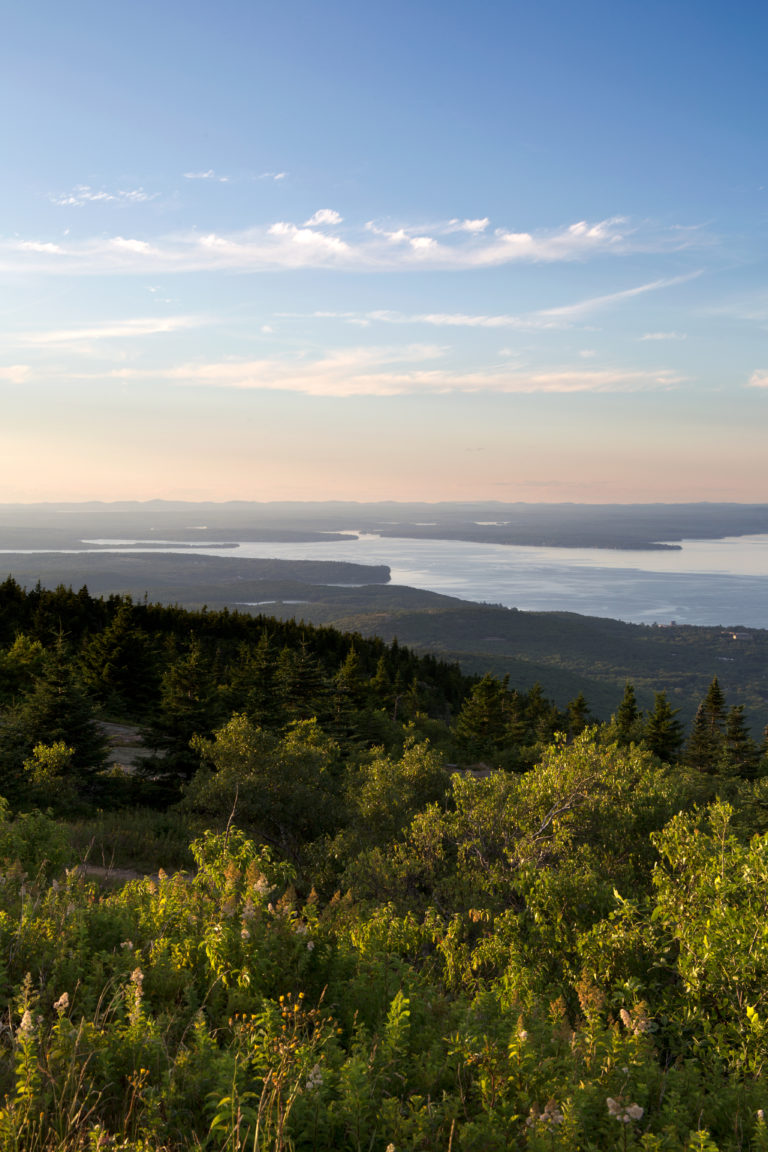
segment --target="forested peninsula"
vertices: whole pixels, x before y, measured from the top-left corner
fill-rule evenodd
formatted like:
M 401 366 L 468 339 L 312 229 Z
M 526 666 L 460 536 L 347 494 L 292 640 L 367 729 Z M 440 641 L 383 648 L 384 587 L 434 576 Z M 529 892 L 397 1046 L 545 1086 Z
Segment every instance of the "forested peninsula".
M 68 589 L 23 588 L 11 577 L 0 586 L 0 965 L 6 1007 L 0 1066 L 0 1141 L 3 1148 L 65 1152 L 111 1148 L 142 1152 L 226 1149 L 482 1152 L 506 1149 L 759 1149 L 768 1147 L 765 1119 L 768 994 L 768 749 L 750 734 L 743 704 L 712 678 L 687 728 L 663 691 L 645 708 L 628 682 L 610 717 L 597 723 L 583 693 L 559 708 L 535 682 L 523 690 L 492 674 L 476 676 L 398 643 L 272 617 L 165 605 Z

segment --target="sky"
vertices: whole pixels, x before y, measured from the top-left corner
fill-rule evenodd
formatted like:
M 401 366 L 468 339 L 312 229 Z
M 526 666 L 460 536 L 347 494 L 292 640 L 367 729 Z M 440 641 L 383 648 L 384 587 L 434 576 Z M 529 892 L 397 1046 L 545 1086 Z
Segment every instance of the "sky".
M 6 10 L 0 54 L 3 178 L 0 187 L 0 502 L 151 499 L 230 500 L 768 501 L 768 132 L 766 128 L 768 7 L 762 2 L 535 0 L 312 2 L 308 0 L 133 0 L 128 4 L 28 0 Z

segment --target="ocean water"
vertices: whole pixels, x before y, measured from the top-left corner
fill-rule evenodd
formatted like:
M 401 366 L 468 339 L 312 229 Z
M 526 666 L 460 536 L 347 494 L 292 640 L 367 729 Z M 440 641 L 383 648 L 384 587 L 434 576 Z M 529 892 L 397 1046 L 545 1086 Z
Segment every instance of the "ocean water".
M 232 549 L 193 547 L 195 552 L 219 556 L 350 561 L 367 564 L 389 564 L 393 582 L 475 601 L 534 611 L 567 611 L 640 623 L 721 625 L 768 628 L 768 534 L 710 540 L 685 540 L 678 551 L 643 551 L 520 547 L 452 541 L 396 539 L 361 533 L 355 540 L 308 543 L 243 543 Z M 127 541 L 94 541 L 105 547 Z

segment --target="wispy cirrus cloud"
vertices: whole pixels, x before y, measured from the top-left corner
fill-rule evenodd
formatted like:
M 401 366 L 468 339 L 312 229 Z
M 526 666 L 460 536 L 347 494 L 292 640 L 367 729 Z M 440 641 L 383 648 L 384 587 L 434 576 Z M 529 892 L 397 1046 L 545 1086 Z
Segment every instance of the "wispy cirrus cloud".
M 638 338 L 642 341 L 666 341 L 670 340 L 675 341 L 687 339 L 687 334 L 675 331 L 647 332 Z
M 635 297 L 684 283 L 697 278 L 702 275 L 702 270 L 697 270 L 674 277 L 658 279 L 612 293 L 589 298 L 570 304 L 544 310 L 538 315 L 557 317 L 577 317 L 623 301 Z
M 200 327 L 210 322 L 204 316 L 182 316 L 134 318 L 85 326 L 20 333 L 5 337 L 6 343 L 32 347 L 60 346 L 64 345 L 105 340 L 123 340 L 177 332 Z
M 73 190 L 62 195 L 52 195 L 48 198 L 56 205 L 63 207 L 82 207 L 88 204 L 110 203 L 125 204 L 139 204 L 156 199 L 160 193 L 148 193 L 143 188 L 129 189 L 120 189 L 112 191 L 104 189 L 95 189 L 88 185 L 77 185 Z
M 212 169 L 186 172 L 183 174 L 185 179 L 195 181 L 212 181 L 220 183 L 226 183 L 230 182 L 230 177 L 225 175 L 219 175 Z
M 191 171 L 183 173 L 184 179 L 194 181 L 209 181 L 217 183 L 230 183 L 237 182 L 238 178 L 217 173 L 213 168 L 205 170 Z M 288 173 L 284 171 L 267 171 L 254 176 L 242 176 L 238 179 L 267 180 L 279 182 L 287 178 Z
M 318 310 L 309 314 L 311 318 L 326 319 L 340 319 L 352 324 L 367 325 L 372 323 L 397 324 L 417 324 L 445 328 L 505 329 L 531 331 L 568 327 L 572 321 L 638 296 L 678 285 L 701 275 L 700 270 L 685 275 L 657 280 L 612 293 L 589 298 L 570 304 L 519 314 L 491 314 L 431 312 L 405 313 L 394 310 L 371 310 L 364 312 Z M 665 339 L 685 339 L 684 333 L 659 333 L 642 336 L 642 340 Z
M 49 242 L 38 238 L 0 240 L 0 269 L 8 270 L 80 273 L 206 271 L 254 271 L 328 268 L 357 271 L 481 269 L 519 263 L 580 261 L 602 255 L 671 250 L 690 243 L 675 231 L 655 232 L 631 225 L 617 217 L 591 225 L 584 222 L 534 233 L 516 232 L 498 228 L 493 231 L 456 230 L 446 233 L 436 226 L 433 235 L 407 226 L 391 229 L 370 222 L 362 228 L 338 228 L 334 212 L 334 235 L 329 235 L 316 225 L 282 221 L 237 232 L 191 231 L 155 237 L 94 236 L 88 239 L 57 241 L 55 254 L 42 246 Z M 549 310 L 549 315 L 574 315 L 600 304 L 679 281 L 658 281 L 608 297 Z
M 161 370 L 127 368 L 114 370 L 109 376 L 120 379 L 143 377 L 163 379 L 181 386 L 285 391 L 315 396 L 341 398 L 355 396 L 385 397 L 417 393 L 425 394 L 490 392 L 511 394 L 624 392 L 673 387 L 685 378 L 668 369 L 646 370 L 611 368 L 589 371 L 582 366 L 539 371 L 527 371 L 496 366 L 483 370 L 463 371 L 439 365 L 447 350 L 439 346 L 410 345 L 396 348 L 368 347 L 337 350 L 315 359 L 303 357 L 242 360 L 228 359 L 202 364 L 184 364 Z

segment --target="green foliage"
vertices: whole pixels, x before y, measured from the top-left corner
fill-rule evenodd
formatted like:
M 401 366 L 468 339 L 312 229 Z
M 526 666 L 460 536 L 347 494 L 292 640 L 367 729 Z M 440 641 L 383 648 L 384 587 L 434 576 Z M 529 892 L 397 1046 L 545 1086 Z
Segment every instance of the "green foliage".
M 755 1152 L 766 1147 L 768 1021 L 768 785 L 739 706 L 728 708 L 717 684 L 702 704 L 712 758 L 676 764 L 681 726 L 663 693 L 644 716 L 629 684 L 611 724 L 589 729 L 583 697 L 561 713 L 537 686 L 518 692 L 491 675 L 470 685 L 453 670 L 358 637 L 230 616 L 93 600 L 85 591 L 25 594 L 3 585 L 14 626 L 1 632 L 2 764 L 15 791 L 0 806 L 0 981 L 5 1007 L 0 1040 L 0 1147 L 23 1152 L 191 1152 L 196 1149 L 280 1152 L 489 1152 L 531 1149 Z M 159 753 L 150 773 L 189 779 L 177 809 L 84 810 L 67 828 L 30 806 L 50 799 L 65 809 L 99 797 L 105 780 L 81 750 L 96 698 L 105 707 L 144 710 Z M 117 688 L 134 627 L 146 636 L 155 685 L 151 702 Z M 39 648 L 60 616 L 71 630 L 70 647 Z M 499 769 L 447 771 L 443 751 L 472 763 L 481 755 Z M 130 882 L 98 877 L 101 864 L 145 871 Z M 134 784 L 144 801 L 157 794 L 158 780 Z M 88 857 L 90 873 L 65 866 Z
M 31 796 L 28 785 L 53 769 L 52 754 L 48 754 L 48 770 L 36 760 L 35 746 L 59 747 L 57 771 L 66 774 L 69 798 L 86 800 L 94 795 L 97 774 L 105 764 L 107 744 L 97 725 L 93 708 L 73 669 L 71 658 L 60 635 L 55 645 L 44 654 L 41 673 L 24 697 L 5 714 L 0 725 L 0 768 L 4 793 L 14 802 L 35 801 L 34 786 Z M 23 765 L 27 760 L 32 766 L 28 772 Z
M 298 862 L 302 854 L 302 846 L 333 830 L 339 815 L 338 747 L 322 731 L 314 720 L 296 722 L 282 738 L 255 727 L 245 715 L 235 715 L 207 741 L 196 738 L 194 747 L 207 765 L 197 773 L 184 793 L 183 810 L 223 827 L 231 816 L 262 840 L 278 848 L 282 854 Z

